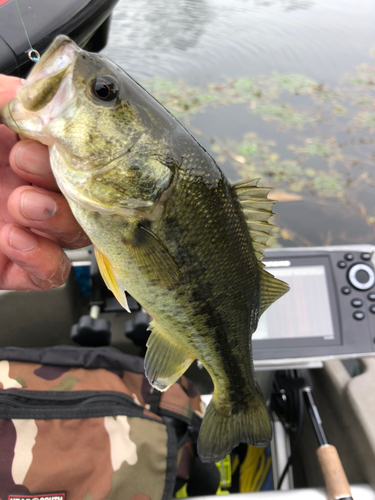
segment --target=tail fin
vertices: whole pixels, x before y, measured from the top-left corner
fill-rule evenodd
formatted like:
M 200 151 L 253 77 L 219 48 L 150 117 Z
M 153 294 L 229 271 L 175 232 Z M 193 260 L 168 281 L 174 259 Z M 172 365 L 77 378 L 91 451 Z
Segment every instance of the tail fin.
M 216 403 L 215 393 L 206 410 L 200 430 L 198 441 L 198 455 L 203 462 L 216 462 L 221 460 L 232 451 L 232 449 L 241 442 L 255 446 L 264 447 L 268 445 L 272 436 L 272 430 L 267 408 L 262 394 L 260 388 L 258 393 L 254 395 L 254 398 L 246 411 L 235 413 L 228 413 L 228 406 L 225 411 L 220 411 L 219 407 Z

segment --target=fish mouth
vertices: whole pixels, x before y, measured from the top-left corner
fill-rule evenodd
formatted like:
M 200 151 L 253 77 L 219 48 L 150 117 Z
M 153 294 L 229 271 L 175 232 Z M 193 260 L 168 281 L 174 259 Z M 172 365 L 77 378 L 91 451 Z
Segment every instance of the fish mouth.
M 55 73 L 59 72 L 63 69 L 67 67 L 75 60 L 77 52 L 81 49 L 68 37 L 64 35 L 58 35 L 40 59 L 32 69 L 27 79 L 27 84 L 31 84 L 43 78 L 48 77 Z
M 20 133 L 36 139 L 46 144 L 48 133 L 47 128 L 51 121 L 61 114 L 62 110 L 66 109 L 75 97 L 75 91 L 73 83 L 73 72 L 79 48 L 73 41 L 64 35 L 59 35 L 34 67 L 17 95 L 2 112 L 2 121 L 12 129 Z

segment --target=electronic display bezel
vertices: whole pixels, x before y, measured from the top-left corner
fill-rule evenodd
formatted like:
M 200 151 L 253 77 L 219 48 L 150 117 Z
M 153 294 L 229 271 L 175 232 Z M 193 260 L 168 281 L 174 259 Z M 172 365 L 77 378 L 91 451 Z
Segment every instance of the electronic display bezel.
M 343 344 L 342 329 L 337 293 L 337 286 L 335 282 L 331 259 L 327 254 L 312 256 L 295 256 L 286 254 L 277 257 L 273 255 L 265 257 L 264 262 L 271 261 L 290 261 L 290 267 L 300 267 L 323 266 L 325 271 L 326 282 L 330 305 L 334 338 L 328 338 L 323 336 L 319 337 L 274 338 L 262 339 L 252 339 L 253 347 L 254 359 L 268 359 L 274 357 L 279 359 L 281 350 L 285 358 L 295 356 L 291 351 L 289 356 L 285 351 L 298 350 L 300 355 L 318 355 L 315 348 L 320 351 L 328 346 L 338 346 Z M 308 352 L 304 353 L 304 348 L 309 348 Z M 274 350 L 275 356 L 271 355 Z

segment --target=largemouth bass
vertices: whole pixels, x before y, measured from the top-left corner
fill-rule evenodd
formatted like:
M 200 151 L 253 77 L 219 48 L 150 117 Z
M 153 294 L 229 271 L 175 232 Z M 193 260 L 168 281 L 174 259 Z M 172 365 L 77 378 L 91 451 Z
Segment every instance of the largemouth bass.
M 255 379 L 252 359 L 251 336 L 256 329 L 260 315 L 278 298 L 288 290 L 288 286 L 265 271 L 261 262 L 271 227 L 269 220 L 274 202 L 267 198 L 268 188 L 260 187 L 253 181 L 232 186 L 211 157 L 170 113 L 119 67 L 102 55 L 85 52 L 66 36 L 59 36 L 35 66 L 17 96 L 2 113 L 3 122 L 24 137 L 35 139 L 49 146 L 53 173 L 77 220 L 92 240 L 100 270 L 106 283 L 121 304 L 127 308 L 124 290 L 133 296 L 153 318 L 145 361 L 146 376 L 154 388 L 164 391 L 180 377 L 195 359 L 200 360 L 211 376 L 214 384 L 214 394 L 203 419 L 198 441 L 198 453 L 204 461 L 219 461 L 241 442 L 263 447 L 271 440 L 271 427 L 264 398 Z

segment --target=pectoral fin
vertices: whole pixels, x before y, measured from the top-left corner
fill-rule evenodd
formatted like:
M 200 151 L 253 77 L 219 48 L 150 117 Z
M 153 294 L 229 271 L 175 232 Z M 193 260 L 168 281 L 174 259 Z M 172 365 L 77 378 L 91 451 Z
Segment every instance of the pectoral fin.
M 180 270 L 176 262 L 163 243 L 151 230 L 139 224 L 136 229 L 134 235 L 134 240 L 128 243 L 125 238 L 123 241 L 125 245 L 129 245 L 129 249 L 139 270 L 143 273 L 148 280 L 170 289 L 175 289 L 178 284 L 181 283 L 182 277 Z
M 106 285 L 112 292 L 120 304 L 124 307 L 127 312 L 131 312 L 128 305 L 125 293 L 125 289 L 116 276 L 110 263 L 106 256 L 103 254 L 94 246 L 94 250 L 99 269 Z
M 147 344 L 148 347 L 145 358 L 145 369 L 146 375 L 151 385 L 161 391 L 165 391 L 182 376 L 186 370 L 195 359 L 187 350 L 180 346 L 172 340 L 161 330 L 159 326 L 152 322 L 149 327 L 152 331 Z

